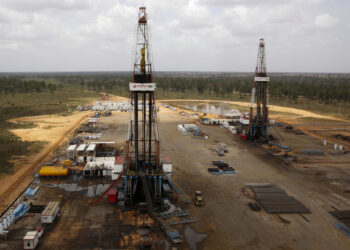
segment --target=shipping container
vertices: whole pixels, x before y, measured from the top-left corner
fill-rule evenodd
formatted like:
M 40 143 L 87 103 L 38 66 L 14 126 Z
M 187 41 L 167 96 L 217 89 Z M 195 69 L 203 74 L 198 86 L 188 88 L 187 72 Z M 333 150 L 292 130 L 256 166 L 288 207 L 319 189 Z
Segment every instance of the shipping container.
M 39 236 L 37 231 L 31 231 L 27 232 L 23 239 L 23 245 L 24 249 L 35 249 L 37 245 L 39 240 Z
M 59 202 L 49 202 L 45 209 L 44 210 L 41 215 L 41 222 L 44 224 L 49 224 L 53 223 L 53 222 L 57 215 L 60 209 L 59 204 Z

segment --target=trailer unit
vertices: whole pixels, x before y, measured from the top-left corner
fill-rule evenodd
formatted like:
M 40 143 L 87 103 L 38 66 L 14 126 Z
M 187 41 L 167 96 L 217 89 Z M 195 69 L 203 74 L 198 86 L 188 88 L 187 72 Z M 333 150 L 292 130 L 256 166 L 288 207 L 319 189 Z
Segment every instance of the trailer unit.
M 60 209 L 59 204 L 59 202 L 49 202 L 45 209 L 44 210 L 41 215 L 41 222 L 44 224 L 49 224 L 53 223 L 53 222 L 57 215 Z

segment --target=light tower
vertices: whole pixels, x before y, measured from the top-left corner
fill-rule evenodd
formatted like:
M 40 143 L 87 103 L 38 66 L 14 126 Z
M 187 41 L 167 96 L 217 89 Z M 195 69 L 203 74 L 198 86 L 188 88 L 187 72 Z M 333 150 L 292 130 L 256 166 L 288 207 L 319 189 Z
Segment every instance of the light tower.
M 265 45 L 264 40 L 262 37 L 259 42 L 258 54 L 254 80 L 254 85 L 252 89 L 251 101 L 250 112 L 250 121 L 248 133 L 248 137 L 252 140 L 258 140 L 262 142 L 268 141 L 268 131 L 267 129 L 269 125 L 268 116 L 267 84 L 269 80 L 269 77 L 267 77 L 266 68 Z M 254 113 L 254 108 L 255 98 L 256 96 L 256 113 Z
M 151 57 L 150 56 L 150 48 L 146 8 L 140 6 L 138 16 L 138 21 L 136 45 L 136 51 L 133 74 L 133 82 L 129 83 L 129 88 L 132 108 L 126 144 L 124 173 L 125 205 L 127 208 L 131 208 L 141 202 L 147 202 L 148 209 L 162 205 L 162 194 L 161 190 L 162 174 L 162 168 L 160 162 L 158 127 L 156 116 L 156 109 L 154 95 L 156 89 L 156 85 L 153 81 Z

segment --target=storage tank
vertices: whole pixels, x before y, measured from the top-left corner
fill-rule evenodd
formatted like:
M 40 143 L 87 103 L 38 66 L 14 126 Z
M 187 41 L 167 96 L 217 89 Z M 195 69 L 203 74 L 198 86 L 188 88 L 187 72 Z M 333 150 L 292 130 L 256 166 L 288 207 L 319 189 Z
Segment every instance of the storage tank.
M 66 168 L 60 166 L 56 167 L 52 166 L 43 166 L 39 172 L 39 176 L 43 177 L 46 176 L 58 176 L 56 177 L 63 176 L 68 176 L 69 172 L 70 171 Z

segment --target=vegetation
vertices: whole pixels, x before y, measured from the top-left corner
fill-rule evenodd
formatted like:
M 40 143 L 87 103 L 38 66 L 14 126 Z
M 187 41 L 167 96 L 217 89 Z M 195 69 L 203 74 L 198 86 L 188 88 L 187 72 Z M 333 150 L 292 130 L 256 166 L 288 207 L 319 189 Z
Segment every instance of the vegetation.
M 272 104 L 292 107 L 309 110 L 317 113 L 330 115 L 350 119 L 350 74 L 308 74 L 286 73 L 270 73 L 269 92 L 269 103 Z M 155 80 L 158 90 L 156 93 L 158 99 L 202 99 L 223 100 L 250 101 L 250 96 L 253 83 L 253 73 L 230 73 L 160 72 L 155 72 Z M 100 73 L 77 73 L 54 75 L 46 76 L 55 79 L 62 83 L 73 84 L 79 86 L 90 91 L 104 92 L 108 94 L 115 94 L 123 96 L 129 96 L 128 89 L 128 84 L 131 80 L 132 72 L 102 72 Z
M 67 114 L 68 108 L 74 108 L 78 105 L 85 104 L 95 98 L 101 96 L 99 93 L 86 91 L 82 88 L 68 84 L 61 83 L 57 80 L 47 79 L 35 80 L 22 77 L 13 76 L 0 78 L 0 168 L 0 173 L 5 172 L 10 172 L 12 166 L 11 159 L 22 155 L 39 152 L 43 146 L 43 142 L 34 142 L 22 141 L 16 136 L 9 131 L 10 129 L 29 128 L 35 125 L 31 123 L 11 123 L 7 122 L 8 119 L 25 116 L 30 116 L 46 114 L 57 114 L 55 113 Z
M 122 96 L 129 96 L 128 89 L 128 84 L 131 80 L 132 72 L 105 72 L 65 73 L 0 73 L 0 167 L 0 171 L 8 171 L 11 166 L 9 159 L 14 156 L 30 152 L 30 147 L 35 148 L 39 147 L 32 146 L 34 142 L 24 142 L 9 132 L 8 129 L 33 126 L 33 124 L 14 124 L 6 122 L 10 118 L 35 115 L 59 113 L 66 114 L 68 109 L 72 109 L 104 94 L 114 94 Z M 269 100 L 270 104 L 289 106 L 313 111 L 317 113 L 328 114 L 345 118 L 350 118 L 350 74 L 285 74 L 271 73 L 269 87 Z M 253 80 L 253 73 L 207 73 L 155 72 L 155 80 L 158 90 L 156 94 L 158 99 L 168 99 L 172 98 L 249 101 Z

